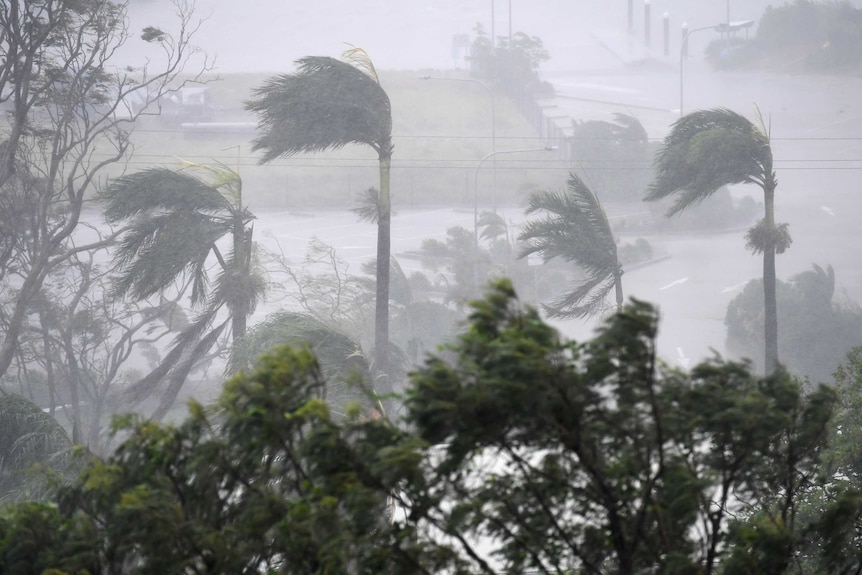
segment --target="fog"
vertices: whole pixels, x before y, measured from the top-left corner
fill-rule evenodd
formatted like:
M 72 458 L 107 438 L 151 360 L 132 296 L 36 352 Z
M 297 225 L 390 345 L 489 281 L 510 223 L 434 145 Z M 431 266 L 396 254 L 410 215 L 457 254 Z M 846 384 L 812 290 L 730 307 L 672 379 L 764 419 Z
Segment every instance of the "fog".
M 463 60 L 453 56 L 452 39 L 454 35 L 471 33 L 478 22 L 490 33 L 492 3 L 494 12 L 493 28 L 497 36 L 506 36 L 510 29 L 541 37 L 552 57 L 543 68 L 548 71 L 612 68 L 619 63 L 614 55 L 601 48 L 595 38 L 623 34 L 629 25 L 626 0 L 497 0 L 496 4 L 485 0 L 444 0 L 403 2 L 328 0 L 306 3 L 265 0 L 196 0 L 196 12 L 204 22 L 194 42 L 207 53 L 217 57 L 219 72 L 282 72 L 296 59 L 309 54 L 336 55 L 342 52 L 346 43 L 362 47 L 372 55 L 379 69 L 446 69 L 463 64 Z M 682 23 L 692 28 L 717 24 L 726 21 L 728 4 L 720 0 L 701 2 L 686 0 L 652 0 L 651 5 L 652 43 L 660 52 L 662 19 L 668 13 L 674 44 L 678 44 Z M 134 0 L 129 7 L 132 25 L 154 25 L 169 22 L 172 8 L 168 0 Z M 730 0 L 730 21 L 756 19 L 771 2 L 764 0 Z M 634 0 L 633 21 L 636 34 L 643 32 L 644 16 L 642 0 Z M 693 51 L 702 43 L 694 36 L 692 40 Z
M 684 72 L 684 104 L 680 82 L 681 27 L 685 22 L 691 30 L 731 22 L 756 22 L 770 2 L 763 0 L 696 2 L 681 0 L 655 0 L 650 3 L 650 43 L 644 37 L 646 12 L 643 1 L 633 1 L 632 30 L 628 30 L 627 2 L 602 0 L 464 1 L 404 2 L 323 0 L 312 3 L 198 0 L 196 13 L 202 18 L 194 43 L 215 60 L 215 71 L 223 75 L 237 72 L 290 73 L 296 59 L 306 55 L 339 55 L 348 45 L 359 46 L 369 52 L 379 70 L 450 70 L 466 68 L 466 53 L 452 44 L 456 35 L 472 35 L 477 22 L 499 37 L 519 31 L 541 38 L 551 58 L 541 66 L 541 77 L 552 84 L 556 93 L 541 102 L 561 127 L 571 120 L 607 120 L 616 112 L 637 116 L 653 140 L 665 136 L 683 104 L 685 111 L 723 106 L 755 118 L 759 110 L 770 124 L 778 174 L 777 220 L 789 222 L 794 244 L 778 261 L 778 279 L 786 279 L 817 264 L 835 266 L 838 296 L 854 301 L 862 301 L 862 269 L 852 246 L 858 242 L 856 182 L 862 163 L 862 145 L 856 138 L 862 128 L 862 109 L 857 98 L 862 82 L 854 77 L 819 77 L 783 73 L 779 70 L 740 72 L 714 72 L 702 58 L 705 45 L 719 36 L 711 30 L 692 34 Z M 715 351 L 724 353 L 724 314 L 728 303 L 747 281 L 760 276 L 760 260 L 745 250 L 742 230 L 717 236 L 653 238 L 653 242 L 672 255 L 669 261 L 626 274 L 626 293 L 659 304 L 664 318 L 660 344 L 663 356 L 684 366 Z M 373 256 L 373 232 L 345 234 L 343 224 L 309 223 L 306 235 L 293 233 L 279 241 L 298 257 L 312 235 L 344 248 L 346 258 L 357 261 Z M 415 249 L 421 236 L 442 238 L 446 227 L 438 217 L 416 232 L 422 214 L 401 214 L 411 222 L 409 238 L 393 236 L 394 253 Z M 132 26 L 168 22 L 168 0 L 135 1 L 130 7 Z M 555 323 L 565 334 L 588 337 L 595 322 L 572 321 Z M 759 200 L 759 189 L 737 186 L 732 192 L 736 198 L 747 195 Z M 278 216 L 261 214 L 261 227 L 280 227 Z M 512 221 L 524 220 L 517 205 L 505 212 Z M 667 54 L 664 49 L 663 20 L 666 15 L 669 28 Z M 451 219 L 469 228 L 469 212 Z M 395 186 L 393 193 L 396 208 L 405 195 Z M 617 211 L 613 217 L 625 219 L 628 208 Z

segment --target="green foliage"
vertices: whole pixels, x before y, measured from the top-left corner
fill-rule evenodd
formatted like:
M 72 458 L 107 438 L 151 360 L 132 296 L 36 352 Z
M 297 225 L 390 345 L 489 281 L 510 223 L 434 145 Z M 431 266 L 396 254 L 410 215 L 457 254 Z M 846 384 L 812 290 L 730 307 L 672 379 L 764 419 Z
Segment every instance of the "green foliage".
M 403 428 L 357 407 L 339 422 L 332 419 L 319 366 L 307 349 L 281 347 L 262 357 L 252 372 L 233 376 L 213 410 L 191 403 L 188 420 L 175 428 L 130 417 L 117 423 L 125 438 L 113 456 L 90 464 L 75 484 L 61 493 L 58 506 L 15 507 L 0 515 L 0 561 L 23 561 L 23 574 L 51 568 L 94 573 L 199 573 L 394 574 L 527 572 L 562 573 L 780 573 L 795 559 L 844 566 L 853 543 L 826 528 L 824 521 L 847 527 L 858 514 L 858 497 L 849 489 L 825 504 L 821 513 L 801 520 L 800 503 L 822 486 L 820 460 L 836 395 L 824 386 L 804 394 L 799 384 L 780 371 L 768 379 L 752 376 L 749 365 L 713 359 L 687 374 L 662 366 L 655 354 L 659 315 L 651 305 L 634 300 L 606 322 L 591 341 L 567 342 L 531 308 L 520 304 L 509 281 L 499 280 L 483 300 L 473 302 L 468 326 L 456 341 L 413 373 Z
M 529 220 L 518 238 L 526 244 L 520 255 L 524 257 L 534 253 L 540 254 L 546 262 L 555 258 L 575 263 L 586 273 L 586 279 L 574 284 L 570 291 L 558 297 L 544 307 L 551 317 L 566 318 L 576 317 L 583 318 L 601 312 L 606 306 L 605 301 L 611 290 L 615 291 L 617 309 L 621 309 L 623 303 L 622 280 L 623 269 L 617 251 L 617 245 L 605 212 L 597 197 L 578 176 L 571 173 L 564 192 L 541 191 L 532 194 L 526 214 L 542 213 L 545 217 Z
M 644 200 L 654 201 L 673 196 L 677 197 L 675 204 L 668 210 L 668 216 L 674 215 L 702 201 L 724 185 L 754 183 L 762 187 L 771 176 L 772 158 L 768 135 L 742 116 L 732 111 L 724 109 L 691 112 L 675 122 L 655 161 L 656 175 Z
M 511 94 L 518 94 L 546 89 L 545 85 L 541 82 L 538 71 L 541 63 L 550 58 L 540 38 L 520 32 L 513 34 L 510 41 L 509 36 L 499 36 L 493 46 L 481 24 L 477 23 L 474 29 L 476 35 L 471 46 L 470 55 L 470 71 L 472 76 L 499 86 Z
M 366 212 L 366 217 L 374 218 L 378 228 L 376 281 L 374 356 L 375 386 L 385 393 L 392 390 L 392 381 L 389 377 L 389 296 L 391 245 L 391 204 L 392 112 L 389 96 L 383 88 L 370 57 L 361 48 L 352 48 L 343 53 L 344 61 L 328 57 L 306 57 L 297 61 L 298 72 L 272 78 L 254 92 L 256 98 L 246 103 L 246 109 L 258 115 L 261 134 L 254 140 L 253 149 L 263 151 L 262 163 L 298 153 L 340 149 L 349 144 L 361 144 L 369 146 L 378 154 L 380 179 L 378 192 L 367 197 L 376 205 L 376 214 Z
M 812 483 L 834 396 L 826 387 L 804 398 L 797 383 L 782 374 L 762 381 L 752 376 L 746 365 L 715 361 L 697 367 L 690 377 L 660 368 L 654 356 L 658 319 L 654 309 L 636 300 L 607 322 L 594 340 L 582 344 L 566 343 L 531 310 L 519 307 L 509 285 L 499 284 L 486 301 L 476 303 L 469 328 L 454 348 L 452 362 L 434 358 L 414 376 L 414 388 L 408 399 L 409 419 L 422 439 L 440 446 L 435 464 L 437 483 L 421 496 L 431 499 L 451 497 L 458 503 L 447 517 L 450 532 L 483 534 L 494 540 L 493 553 L 499 571 L 547 570 L 551 572 L 624 573 L 648 572 L 717 573 L 722 559 L 735 551 L 726 546 L 730 519 L 736 517 L 741 526 L 761 512 L 777 516 L 788 526 L 792 547 L 800 542 L 801 531 L 791 524 L 798 498 Z
M 778 281 L 776 288 L 780 330 L 778 340 L 780 356 L 784 358 L 785 365 L 791 372 L 815 382 L 832 382 L 832 373 L 853 346 L 862 345 L 862 312 L 856 304 L 834 299 L 835 283 L 834 273 L 830 265 L 825 268 L 815 265 L 812 269 L 793 276 L 789 281 Z M 757 365 L 763 365 L 763 283 L 759 280 L 750 282 L 728 305 L 725 320 L 727 331 L 726 347 L 729 353 L 736 357 L 748 357 Z
M 707 55 L 718 67 L 764 67 L 796 72 L 819 72 L 854 71 L 858 69 L 858 55 L 862 47 L 862 10 L 846 0 L 823 2 L 807 0 L 796 0 L 776 6 L 768 6 L 758 23 L 756 34 L 750 41 L 738 43 L 729 54 L 722 51 L 723 41 L 713 43 L 707 51 Z
M 255 99 L 247 102 L 245 107 L 259 116 L 262 134 L 255 140 L 253 150 L 264 150 L 263 162 L 298 153 L 337 149 L 349 144 L 362 144 L 370 146 L 382 157 L 391 155 L 392 112 L 388 96 L 376 78 L 353 64 L 329 57 L 307 57 L 298 60 L 298 71 L 294 74 L 284 74 L 272 78 L 254 92 Z
M 56 475 L 56 479 L 73 472 L 72 442 L 62 426 L 51 416 L 23 397 L 11 394 L 2 394 L 0 398 L 0 502 L 44 499 L 50 493 L 52 474 Z

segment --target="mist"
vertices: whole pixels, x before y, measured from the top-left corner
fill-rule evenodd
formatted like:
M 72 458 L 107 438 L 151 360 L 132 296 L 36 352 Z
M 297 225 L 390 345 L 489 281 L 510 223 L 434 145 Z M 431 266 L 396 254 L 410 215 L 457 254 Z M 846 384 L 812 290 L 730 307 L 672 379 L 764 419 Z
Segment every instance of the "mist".
M 215 61 L 214 72 L 227 76 L 237 73 L 284 73 L 293 70 L 293 61 L 306 55 L 338 55 L 351 45 L 366 49 L 383 75 L 396 71 L 455 74 L 469 67 L 466 48 L 457 43 L 457 36 L 474 38 L 477 24 L 490 36 L 521 32 L 540 38 L 550 57 L 540 68 L 541 79 L 553 86 L 553 94 L 536 96 L 547 121 L 566 133 L 572 121 L 610 121 L 615 113 L 636 116 L 652 141 L 660 141 L 683 111 L 727 107 L 755 120 L 761 114 L 772 135 L 779 186 L 776 205 L 778 221 L 788 222 L 795 244 L 778 261 L 778 277 L 787 279 L 818 264 L 835 267 L 838 296 L 850 301 L 862 300 L 862 270 L 851 248 L 858 235 L 852 215 L 858 208 L 854 182 L 860 165 L 860 110 L 856 97 L 862 84 L 857 77 L 803 75 L 783 71 L 781 65 L 755 70 L 714 70 L 704 59 L 704 49 L 721 35 L 713 30 L 698 30 L 689 37 L 688 58 L 681 59 L 682 25 L 694 30 L 730 22 L 753 24 L 738 36 L 753 35 L 764 11 L 773 1 L 692 3 L 680 0 L 660 0 L 649 3 L 649 43 L 646 38 L 647 10 L 645 3 L 633 1 L 631 30 L 626 2 L 545 0 L 502 2 L 354 3 L 331 0 L 300 6 L 258 0 L 240 3 L 207 0 L 197 2 L 197 13 L 202 19 L 194 43 Z M 728 304 L 749 280 L 759 277 L 759 260 L 746 251 L 739 229 L 718 235 L 650 238 L 667 260 L 626 274 L 627 294 L 659 304 L 663 319 L 659 350 L 670 363 L 687 366 L 715 352 L 726 354 L 724 316 Z M 334 245 L 354 265 L 373 256 L 373 231 L 346 233 L 346 226 L 305 220 L 307 231 L 277 238 L 297 262 L 312 236 Z M 472 227 L 469 208 L 424 220 L 421 213 L 397 213 L 394 222 L 410 230 L 392 240 L 395 254 L 416 251 L 424 238 L 444 239 L 448 226 Z M 151 0 L 131 4 L 131 24 L 158 22 L 170 5 L 166 0 Z M 393 158 L 393 206 L 415 205 L 414 181 L 399 180 L 398 152 Z M 555 323 L 566 335 L 583 338 L 591 334 L 591 322 L 567 321 Z M 633 221 L 642 208 L 609 204 L 611 221 Z M 520 224 L 525 218 L 517 201 L 500 207 L 511 223 Z M 747 196 L 758 202 L 758 189 L 738 185 L 730 190 L 736 201 Z M 260 215 L 262 229 L 283 225 L 266 213 Z M 564 184 L 566 168 L 554 167 L 559 188 Z M 423 199 L 430 210 L 445 210 L 445 206 Z M 405 261 L 407 271 L 420 269 L 415 262 Z M 352 187 L 358 187 L 364 176 L 353 176 Z M 414 99 L 409 105 L 419 109 L 423 101 Z M 281 210 L 278 217 L 297 217 Z

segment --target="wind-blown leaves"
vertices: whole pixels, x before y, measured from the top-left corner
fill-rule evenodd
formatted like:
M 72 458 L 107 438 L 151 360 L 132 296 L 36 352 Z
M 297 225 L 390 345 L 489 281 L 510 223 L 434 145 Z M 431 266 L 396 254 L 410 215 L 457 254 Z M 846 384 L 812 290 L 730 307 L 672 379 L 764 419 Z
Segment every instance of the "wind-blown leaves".
M 707 198 L 719 188 L 726 185 L 746 183 L 754 183 L 762 187 L 771 174 L 772 156 L 768 136 L 742 115 L 727 109 L 720 108 L 693 112 L 679 119 L 674 125 L 655 161 L 655 177 L 644 200 L 655 201 L 677 194 L 676 200 L 667 215 L 674 215 Z
M 231 373 L 251 369 L 259 356 L 279 345 L 290 345 L 307 344 L 319 362 L 326 380 L 344 382 L 357 372 L 364 376 L 369 373 L 369 364 L 358 343 L 345 334 L 332 328 L 306 313 L 288 312 L 281 312 L 272 315 L 249 331 L 245 337 L 233 345 L 227 369 Z
M 565 193 L 542 191 L 532 195 L 527 213 L 547 212 L 543 218 L 528 221 L 519 238 L 527 243 L 521 254 L 521 258 L 533 253 L 540 253 L 546 262 L 554 258 L 560 258 L 574 263 L 586 272 L 588 278 L 573 285 L 573 289 L 544 307 L 551 316 L 561 318 L 589 316 L 601 310 L 607 296 L 621 281 L 622 268 L 618 260 L 616 243 L 606 215 L 597 198 L 577 175 L 571 173 Z
M 314 152 L 337 149 L 349 144 L 366 144 L 377 152 L 379 161 L 380 185 L 376 201 L 377 209 L 376 220 L 378 228 L 376 277 L 374 366 L 379 375 L 387 375 L 389 360 L 389 265 L 391 253 L 391 219 L 390 176 L 393 147 L 391 142 L 392 122 L 391 103 L 380 82 L 370 58 L 363 49 L 353 48 L 345 52 L 343 61 L 328 57 L 306 57 L 297 61 L 298 72 L 272 78 L 254 92 L 255 98 L 246 102 L 246 109 L 256 114 L 261 135 L 253 141 L 253 149 L 264 151 L 261 163 L 303 152 Z M 391 381 L 386 377 L 380 377 L 381 386 L 391 389 Z M 364 215 L 374 217 L 374 213 L 366 211 Z
M 38 499 L 44 496 L 46 491 L 45 472 L 34 474 L 31 466 L 40 465 L 62 472 L 67 471 L 72 459 L 72 443 L 67 433 L 55 419 L 24 398 L 13 394 L 2 394 L 0 398 L 0 501 L 8 501 L 18 499 Z
M 106 219 L 113 223 L 131 218 L 129 228 L 123 236 L 114 260 L 121 272 L 116 291 L 140 300 L 160 292 L 186 272 L 192 277 L 192 303 L 199 303 L 206 298 L 208 291 L 208 279 L 205 272 L 205 264 L 219 238 L 233 231 L 234 219 L 239 217 L 244 224 L 254 218 L 247 210 L 234 207 L 219 189 L 189 174 L 158 168 L 153 168 L 118 178 L 112 182 L 103 195 Z
M 265 292 L 266 282 L 262 270 L 258 267 L 251 223 L 255 217 L 242 203 L 242 183 L 238 174 L 225 166 L 215 167 L 186 163 L 183 170 L 192 169 L 205 172 L 212 180 L 207 182 L 186 172 L 154 168 L 119 178 L 111 183 L 103 197 L 107 219 L 112 222 L 130 220 L 114 256 L 115 268 L 120 273 L 114 289 L 118 294 L 140 299 L 156 295 L 178 283 L 177 289 L 184 289 L 181 280 L 191 280 L 191 305 L 200 307 L 200 313 L 175 339 L 173 347 L 159 366 L 129 388 L 127 395 L 137 400 L 149 395 L 167 378 L 169 382 L 168 392 L 157 413 L 164 414 L 190 371 L 215 343 L 225 329 L 227 322 L 216 323 L 219 311 L 228 307 L 233 337 L 241 337 L 245 332 L 247 319 L 253 312 Z M 232 240 L 231 249 L 224 255 L 216 243 L 227 236 Z M 219 271 L 211 287 L 208 271 L 213 266 Z
M 263 134 L 254 140 L 253 150 L 264 150 L 263 162 L 267 162 L 282 156 L 340 148 L 348 144 L 363 144 L 371 147 L 380 154 L 390 154 L 391 106 L 388 96 L 375 77 L 350 63 L 329 57 L 306 57 L 297 61 L 298 70 L 295 74 L 279 75 L 269 80 L 254 92 L 256 98 L 247 102 L 247 108 L 260 116 L 259 126 Z

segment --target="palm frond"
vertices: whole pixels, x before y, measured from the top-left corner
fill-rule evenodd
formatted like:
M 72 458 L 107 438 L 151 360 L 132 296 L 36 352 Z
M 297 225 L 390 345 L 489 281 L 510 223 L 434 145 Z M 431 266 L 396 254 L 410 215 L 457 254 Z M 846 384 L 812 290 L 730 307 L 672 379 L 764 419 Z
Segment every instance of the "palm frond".
M 235 261 L 234 253 L 231 253 L 228 259 L 226 269 L 221 270 L 214 280 L 214 287 L 211 297 L 210 306 L 217 302 L 226 304 L 232 310 L 244 310 L 247 315 L 252 314 L 263 297 L 267 288 L 267 280 L 265 272 L 258 263 L 256 257 L 252 256 L 248 266 Z
M 480 213 L 478 220 L 478 225 L 481 231 L 480 238 L 484 240 L 492 240 L 498 237 L 506 235 L 508 228 L 505 219 L 500 215 L 494 212 L 488 211 L 484 211 Z
M 612 274 L 592 276 L 583 282 L 575 283 L 569 291 L 547 304 L 542 305 L 549 317 L 561 319 L 568 319 L 572 318 L 583 319 L 601 312 L 608 306 L 607 299 L 610 293 L 615 287 L 615 276 Z
M 369 187 L 358 194 L 358 205 L 352 211 L 357 214 L 360 220 L 375 224 L 379 221 L 379 217 L 381 209 L 378 189 L 374 187 Z
M 357 47 L 352 47 L 342 53 L 342 60 L 352 65 L 356 68 L 360 70 L 380 84 L 380 81 L 376 69 L 370 56 L 364 49 Z
M 201 302 L 207 292 L 207 281 L 205 271 L 205 263 L 217 240 L 232 230 L 228 221 L 212 218 L 197 212 L 184 210 L 136 220 L 123 236 L 115 255 L 115 263 L 119 276 L 114 290 L 118 294 L 129 295 L 136 299 L 144 299 L 163 290 L 185 272 L 189 272 L 194 279 L 192 298 L 194 304 Z
M 262 162 L 268 162 L 276 158 L 306 152 L 315 152 L 339 148 L 352 143 L 370 145 L 381 157 L 391 154 L 391 106 L 388 96 L 376 79 L 352 64 L 329 57 L 307 57 L 297 61 L 298 69 L 297 73 L 273 77 L 254 91 L 254 98 L 246 103 L 246 108 L 258 115 L 261 134 L 253 141 L 253 150 L 263 150 Z
M 654 162 L 656 175 L 644 200 L 655 201 L 674 195 L 678 196 L 667 215 L 674 215 L 707 198 L 722 186 L 743 183 L 761 183 L 770 175 L 766 172 L 771 169 L 772 159 L 768 136 L 743 116 L 730 110 L 720 108 L 693 112 L 679 119 L 673 126 Z
M 566 293 L 543 307 L 551 317 L 564 318 L 583 318 L 594 314 L 604 308 L 607 295 L 615 286 L 622 269 L 618 257 L 616 243 L 605 212 L 595 195 L 577 175 L 571 173 L 564 193 L 543 191 L 532 195 L 527 210 L 527 214 L 544 213 L 544 217 L 527 221 L 519 237 L 525 244 L 520 257 L 533 253 L 540 253 L 546 261 L 557 257 L 574 263 L 586 272 L 588 278 L 575 284 Z
M 105 205 L 104 215 L 108 222 L 115 223 L 145 213 L 156 211 L 194 211 L 214 213 L 230 210 L 230 206 L 224 197 L 204 182 L 190 175 L 162 168 L 152 168 L 122 176 L 112 181 L 102 194 L 101 199 Z
M 278 345 L 308 345 L 315 354 L 327 381 L 344 383 L 351 379 L 356 372 L 366 377 L 370 371 L 369 364 L 359 344 L 345 334 L 321 322 L 309 314 L 293 312 L 280 312 L 270 316 L 263 322 L 250 329 L 245 337 L 236 342 L 231 350 L 227 369 L 232 373 L 250 369 L 261 355 Z
M 218 190 L 222 190 L 222 194 L 228 201 L 231 205 L 238 205 L 241 197 L 242 181 L 240 175 L 234 170 L 222 163 L 215 166 L 182 160 L 182 170 L 193 170 L 202 171 L 210 175 L 212 179 L 208 183 L 209 187 Z M 233 207 L 230 212 L 234 212 Z
M 606 214 L 595 196 L 578 176 L 571 174 L 565 193 L 543 191 L 531 195 L 527 213 L 547 213 L 545 217 L 528 221 L 518 239 L 526 243 L 520 257 L 533 253 L 541 253 L 546 262 L 557 257 L 575 263 L 590 274 L 603 273 L 618 266 L 616 244 Z

